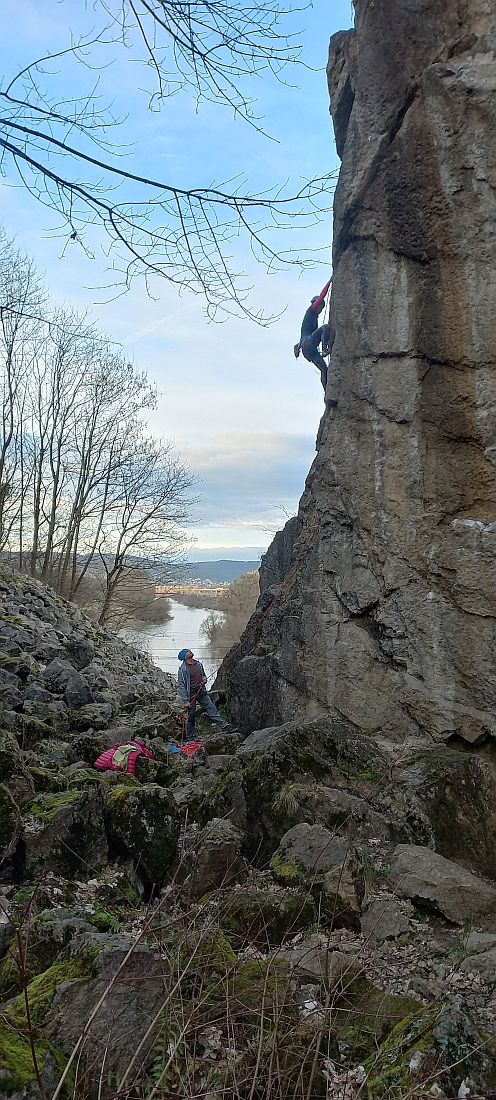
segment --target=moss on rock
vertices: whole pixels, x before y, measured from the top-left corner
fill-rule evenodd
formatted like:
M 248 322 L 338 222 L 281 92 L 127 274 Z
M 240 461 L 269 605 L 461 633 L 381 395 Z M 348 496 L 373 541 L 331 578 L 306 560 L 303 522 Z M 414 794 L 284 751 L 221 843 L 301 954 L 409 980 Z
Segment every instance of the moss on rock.
M 281 856 L 279 852 L 275 852 L 270 864 L 270 868 L 277 882 L 288 887 L 293 887 L 301 885 L 303 881 L 303 877 L 299 865 L 294 862 L 284 860 Z
M 468 1015 L 461 1009 L 459 999 L 435 1003 L 427 1008 L 423 1007 L 408 1015 L 394 1026 L 377 1051 L 364 1063 L 368 1076 L 368 1094 L 372 1100 L 380 1100 L 384 1097 L 400 1099 L 406 1095 L 414 1096 L 431 1095 L 432 1075 L 434 1070 L 437 1084 L 446 1090 L 448 1095 L 458 1095 L 462 1080 L 467 1076 L 474 1080 L 476 1091 L 485 1095 L 493 1090 L 496 1083 L 496 1045 L 494 1041 L 482 1036 Z M 413 1054 L 418 1055 L 412 1065 Z
M 31 1046 L 29 1040 L 23 1035 L 4 1022 L 0 1022 L 0 1094 L 7 1097 L 20 1091 L 27 1086 L 36 1081 L 36 1077 Z M 39 1069 L 43 1071 L 45 1058 L 48 1048 L 45 1043 L 38 1041 L 35 1044 L 35 1054 Z
M 316 918 L 316 912 L 311 896 L 299 892 L 282 890 L 273 891 L 248 887 L 216 896 L 216 903 L 221 927 L 242 943 L 253 942 L 263 946 L 278 946 L 288 935 L 293 935 L 309 926 Z
M 176 857 L 180 826 L 178 811 L 170 794 L 163 788 L 157 785 L 130 786 L 122 784 L 110 790 L 107 795 L 105 817 L 109 842 L 117 854 L 131 856 L 141 877 L 148 883 L 161 887 Z
M 0 858 L 9 855 L 15 842 L 18 829 L 19 811 L 7 787 L 3 783 L 0 786 Z
M 29 808 L 28 813 L 45 824 L 52 822 L 59 811 L 77 802 L 81 794 L 80 790 L 68 792 L 65 791 L 40 795 L 32 802 Z

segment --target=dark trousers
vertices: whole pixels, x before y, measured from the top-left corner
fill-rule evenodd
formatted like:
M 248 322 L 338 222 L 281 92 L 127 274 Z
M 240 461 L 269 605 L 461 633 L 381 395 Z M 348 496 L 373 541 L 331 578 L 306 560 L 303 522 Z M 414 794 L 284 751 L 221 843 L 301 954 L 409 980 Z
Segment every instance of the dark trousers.
M 320 371 L 322 385 L 325 392 L 327 384 L 327 375 L 328 371 L 327 364 L 325 360 L 318 350 L 318 349 L 324 337 L 328 343 L 330 326 L 325 324 L 317 329 L 309 336 L 304 339 L 301 344 L 301 350 L 306 360 L 314 364 Z
M 203 691 L 191 706 L 188 712 L 186 727 L 186 734 L 189 739 L 194 734 L 196 714 L 196 707 L 199 706 L 209 719 L 217 725 L 226 726 L 227 724 L 220 714 L 206 691 Z

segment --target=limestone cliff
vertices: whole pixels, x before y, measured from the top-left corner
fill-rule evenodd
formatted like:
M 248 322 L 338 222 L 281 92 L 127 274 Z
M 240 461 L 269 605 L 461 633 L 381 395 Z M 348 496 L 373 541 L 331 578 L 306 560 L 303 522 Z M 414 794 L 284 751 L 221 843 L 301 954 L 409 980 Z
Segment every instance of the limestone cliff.
M 459 737 L 476 744 L 496 733 L 496 232 L 496 8 L 492 0 L 355 0 L 356 30 L 335 35 L 330 44 L 328 79 L 336 141 L 342 163 L 334 206 L 334 276 L 332 308 L 336 331 L 330 374 L 338 389 L 339 407 L 322 421 L 318 451 L 307 481 L 298 516 L 277 536 L 262 564 L 262 601 L 241 647 L 224 666 L 237 719 L 248 729 L 326 710 L 347 718 L 359 729 L 401 739 L 425 734 L 440 741 Z M 257 629 L 256 623 L 286 576 L 289 580 Z

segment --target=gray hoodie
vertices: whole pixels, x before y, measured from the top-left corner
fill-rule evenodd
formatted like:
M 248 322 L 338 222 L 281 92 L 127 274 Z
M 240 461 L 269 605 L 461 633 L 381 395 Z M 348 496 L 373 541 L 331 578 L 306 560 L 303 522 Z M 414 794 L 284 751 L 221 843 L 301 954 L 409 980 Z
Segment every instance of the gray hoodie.
M 185 661 L 183 661 L 180 666 L 178 672 L 178 689 L 181 700 L 186 703 L 190 703 L 190 694 L 191 680 L 189 667 Z M 202 661 L 195 661 L 201 670 L 202 678 L 206 679 L 206 675 Z

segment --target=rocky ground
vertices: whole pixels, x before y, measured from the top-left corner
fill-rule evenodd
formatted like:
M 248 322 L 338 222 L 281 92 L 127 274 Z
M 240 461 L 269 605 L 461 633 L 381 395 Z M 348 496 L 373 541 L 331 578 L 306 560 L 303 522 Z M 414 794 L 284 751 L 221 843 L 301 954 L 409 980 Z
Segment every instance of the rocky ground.
M 41 1096 L 185 1098 L 267 1100 L 274 1098 L 439 1097 L 496 1097 L 496 885 L 493 763 L 490 756 L 417 742 L 405 747 L 360 735 L 351 726 L 326 716 L 253 732 L 247 738 L 202 727 L 207 753 L 187 760 L 166 748 L 177 733 L 177 703 L 171 678 L 38 583 L 4 573 L 0 575 L 0 994 L 0 1094 L 24 1100 Z M 139 761 L 136 777 L 95 771 L 92 764 L 105 747 L 139 735 L 155 755 Z

